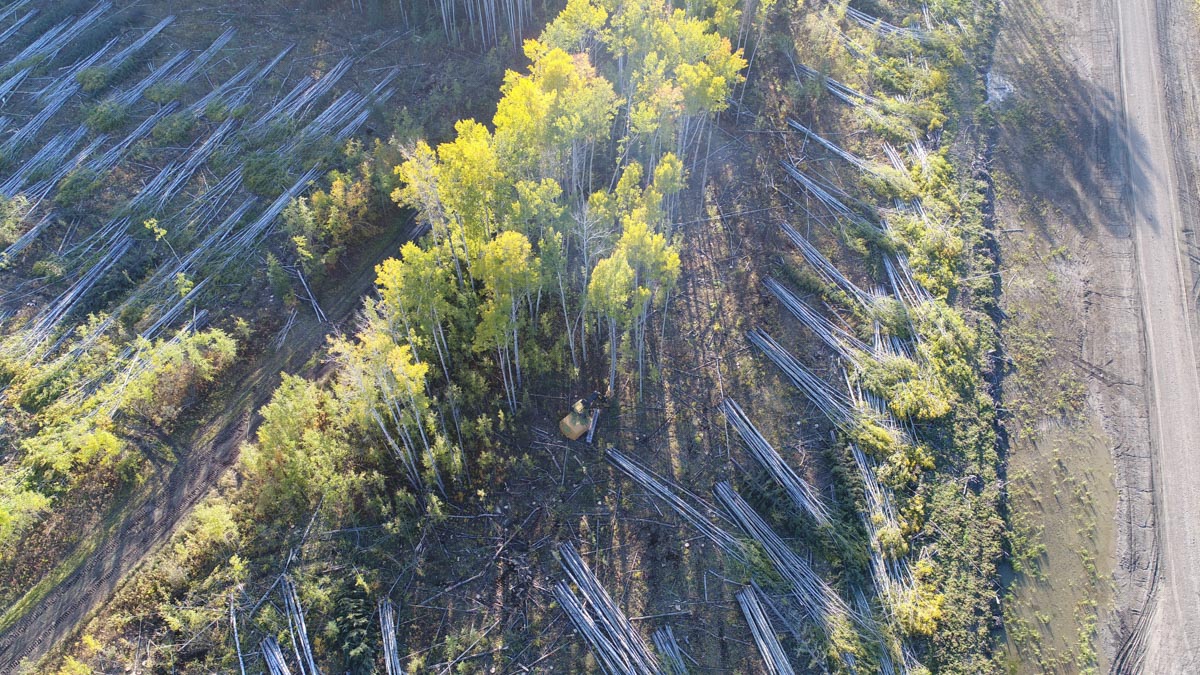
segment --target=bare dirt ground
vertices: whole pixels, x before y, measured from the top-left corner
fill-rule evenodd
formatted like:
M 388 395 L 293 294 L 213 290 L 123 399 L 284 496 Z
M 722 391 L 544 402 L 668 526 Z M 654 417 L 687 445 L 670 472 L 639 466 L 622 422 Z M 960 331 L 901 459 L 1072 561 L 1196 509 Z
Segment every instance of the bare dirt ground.
M 1130 189 L 1148 355 L 1148 371 L 1151 378 L 1151 423 L 1155 454 L 1155 496 L 1161 573 L 1152 598 L 1150 619 L 1133 638 L 1134 647 L 1144 645 L 1144 665 L 1147 672 L 1193 672 L 1200 664 L 1200 541 L 1200 472 L 1194 459 L 1200 444 L 1200 420 L 1194 413 L 1200 397 L 1200 380 L 1195 349 L 1195 291 L 1187 249 L 1192 231 L 1183 203 L 1192 195 L 1181 192 L 1179 174 L 1191 168 L 1176 164 L 1176 158 L 1187 158 L 1197 145 L 1196 117 L 1171 92 L 1190 87 L 1190 54 L 1185 41 L 1178 50 L 1170 47 L 1191 27 L 1185 8 L 1168 4 L 1161 8 L 1144 1 L 1118 4 L 1122 68 L 1122 93 L 1128 134 L 1144 136 L 1144 162 L 1130 161 Z M 1136 651 L 1131 651 L 1130 668 L 1142 663 Z
M 1196 140 L 1195 89 L 1190 66 L 1194 20 L 1187 5 L 1173 2 L 1082 0 L 1069 3 L 1008 3 L 1005 31 L 1016 40 L 1001 39 L 996 65 L 1041 96 L 1027 112 L 1039 118 L 1024 133 L 1010 135 L 1017 148 L 1000 149 L 1000 162 L 1031 205 L 1042 201 L 1033 218 L 1021 222 L 1043 245 L 1060 246 L 1078 263 L 1075 289 L 1083 294 L 1083 312 L 1061 316 L 1054 331 L 1062 337 L 1079 336 L 1075 350 L 1064 349 L 1065 357 L 1080 359 L 1089 382 L 1085 414 L 1100 418 L 1111 448 L 1118 498 L 1116 524 L 1115 611 L 1103 616 L 1100 636 L 1113 672 L 1193 672 L 1200 663 L 1200 549 L 1200 497 L 1194 453 L 1200 445 L 1200 422 L 1193 412 L 1200 395 L 1195 348 L 1194 276 L 1189 257 Z M 1048 79 L 1035 83 L 1033 71 Z

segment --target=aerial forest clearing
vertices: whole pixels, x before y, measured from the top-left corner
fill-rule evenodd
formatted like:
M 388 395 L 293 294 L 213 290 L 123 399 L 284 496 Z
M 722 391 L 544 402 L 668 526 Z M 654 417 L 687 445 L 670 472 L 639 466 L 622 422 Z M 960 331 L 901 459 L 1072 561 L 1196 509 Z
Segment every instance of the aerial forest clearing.
M 13 0 L 0 7 L 0 424 L 0 672 L 245 672 L 962 673 L 1025 671 L 1005 629 L 1013 582 L 1027 571 L 1013 564 L 1002 379 L 1008 370 L 991 164 L 997 121 L 987 77 L 1001 8 L 990 0 L 844 2 L 573 0 L 563 3 L 356 0 L 246 3 Z M 1098 667 L 1096 655 L 1075 660 L 1079 671 Z

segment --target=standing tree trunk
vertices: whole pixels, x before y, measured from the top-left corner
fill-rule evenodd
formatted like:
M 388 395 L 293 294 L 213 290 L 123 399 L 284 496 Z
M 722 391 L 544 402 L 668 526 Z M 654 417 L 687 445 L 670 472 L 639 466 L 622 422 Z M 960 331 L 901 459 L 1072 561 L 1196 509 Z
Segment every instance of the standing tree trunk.
M 617 372 L 618 352 L 618 342 L 617 323 L 615 317 L 608 317 L 609 326 L 610 346 L 611 357 L 610 368 L 609 387 L 612 391 L 616 392 L 615 385 Z

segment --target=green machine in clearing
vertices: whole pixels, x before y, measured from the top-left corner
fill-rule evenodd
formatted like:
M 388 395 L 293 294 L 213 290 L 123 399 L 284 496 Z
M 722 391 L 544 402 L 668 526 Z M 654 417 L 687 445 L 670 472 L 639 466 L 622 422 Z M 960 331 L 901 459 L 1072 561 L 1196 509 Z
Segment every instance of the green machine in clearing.
M 593 391 L 592 393 L 576 402 L 569 413 L 560 421 L 560 431 L 563 436 L 571 440 L 577 440 L 586 433 L 587 437 L 586 442 L 591 443 L 600 412 L 600 405 L 607 403 L 607 397 L 603 396 L 597 391 Z

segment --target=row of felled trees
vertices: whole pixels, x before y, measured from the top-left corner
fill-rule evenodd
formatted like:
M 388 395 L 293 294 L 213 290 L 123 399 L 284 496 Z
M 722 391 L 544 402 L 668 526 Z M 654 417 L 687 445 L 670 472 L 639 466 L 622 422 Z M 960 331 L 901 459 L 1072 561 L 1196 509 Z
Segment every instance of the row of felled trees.
M 685 183 L 685 163 L 700 146 L 707 120 L 723 109 L 745 63 L 710 21 L 713 9 L 676 10 L 661 0 L 639 0 L 621 4 L 573 0 L 537 41 L 527 41 L 528 72 L 507 72 L 491 127 L 469 119 L 456 124 L 456 138 L 435 148 L 419 141 L 396 170 L 399 186 L 392 195 L 398 204 L 415 209 L 430 233 L 378 268 L 379 298 L 368 303 L 360 332 L 338 346 L 346 395 L 355 397 L 356 416 L 394 451 L 417 487 L 444 486 L 439 457 L 460 466 L 464 408 L 486 410 L 490 389 L 502 390 L 507 413 L 516 412 L 529 379 L 559 364 L 581 369 L 595 346 L 607 341 L 610 380 L 616 381 L 621 354 L 627 352 L 644 378 L 651 312 L 667 299 L 680 274 L 680 259 L 669 228 Z

